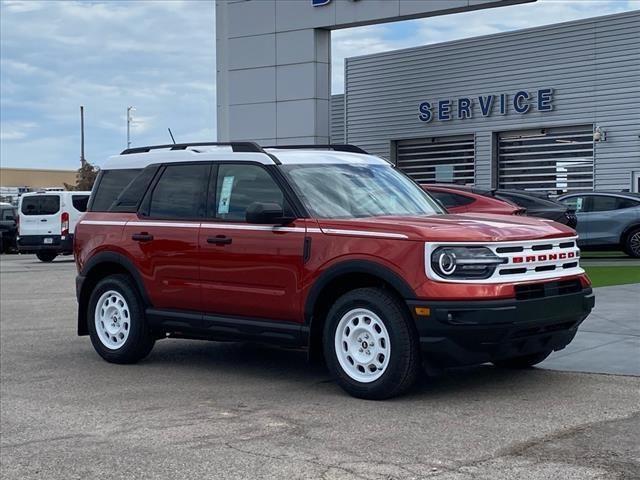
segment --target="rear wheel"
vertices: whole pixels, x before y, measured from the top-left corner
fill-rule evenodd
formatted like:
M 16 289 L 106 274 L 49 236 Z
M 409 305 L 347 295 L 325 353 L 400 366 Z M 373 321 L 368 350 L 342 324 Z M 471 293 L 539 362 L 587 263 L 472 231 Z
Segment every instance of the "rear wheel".
M 109 362 L 124 364 L 137 362 L 149 354 L 154 345 L 155 341 L 146 321 L 142 302 L 135 286 L 127 275 L 118 274 L 106 277 L 98 282 L 91 294 L 89 302 L 87 315 L 90 338 L 95 349 L 102 358 Z
M 631 231 L 627 236 L 623 248 L 628 255 L 636 258 L 640 258 L 640 228 Z
M 496 366 L 501 368 L 522 369 L 529 368 L 545 360 L 553 351 L 544 351 L 536 353 L 522 356 L 514 357 L 492 362 Z
M 324 351 L 329 369 L 340 386 L 353 396 L 368 399 L 384 399 L 402 394 L 414 384 L 420 370 L 420 357 L 418 340 L 405 307 L 392 295 L 384 290 L 376 288 L 363 288 L 349 292 L 338 299 L 329 311 L 324 331 Z
M 35 253 L 37 257 L 40 261 L 48 263 L 51 262 L 57 257 L 57 253 L 53 252 L 43 251 Z

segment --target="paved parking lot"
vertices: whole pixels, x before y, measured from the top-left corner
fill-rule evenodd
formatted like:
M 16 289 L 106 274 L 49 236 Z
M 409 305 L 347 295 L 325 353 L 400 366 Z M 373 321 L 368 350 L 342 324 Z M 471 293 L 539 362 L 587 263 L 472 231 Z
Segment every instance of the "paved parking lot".
M 407 396 L 383 403 L 351 399 L 330 381 L 324 367 L 306 365 L 304 353 L 252 345 L 170 340 L 159 342 L 150 356 L 138 365 L 120 366 L 104 363 L 94 352 L 87 337 L 75 336 L 74 264 L 67 258 L 44 265 L 31 256 L 4 256 L 0 258 L 1 462 L 2 479 L 149 478 L 301 478 L 394 479 L 415 478 L 456 479 L 638 479 L 640 470 L 640 378 L 633 376 L 578 373 L 540 369 L 516 372 L 499 370 L 488 366 L 454 371 L 432 379 L 423 378 L 417 390 Z M 635 302 L 640 296 L 631 291 L 619 301 Z

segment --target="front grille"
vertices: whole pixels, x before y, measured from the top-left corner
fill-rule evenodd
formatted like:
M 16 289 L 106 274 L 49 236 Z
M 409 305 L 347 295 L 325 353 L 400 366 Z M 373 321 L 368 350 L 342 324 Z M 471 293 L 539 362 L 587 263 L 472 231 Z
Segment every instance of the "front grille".
M 474 243 L 425 243 L 425 260 L 429 260 L 437 248 L 451 246 L 485 247 L 493 252 L 503 262 L 496 265 L 494 270 L 488 278 L 449 279 L 440 276 L 431 268 L 430 261 L 426 261 L 425 269 L 428 276 L 439 281 L 462 283 L 498 283 L 545 280 L 585 273 L 579 266 L 580 251 L 576 243 L 576 237 L 565 238 L 500 242 Z
M 520 285 L 515 286 L 516 299 L 521 300 L 526 300 L 567 294 L 576 293 L 582 290 L 582 285 L 578 279 L 570 280 L 559 281 L 540 283 Z

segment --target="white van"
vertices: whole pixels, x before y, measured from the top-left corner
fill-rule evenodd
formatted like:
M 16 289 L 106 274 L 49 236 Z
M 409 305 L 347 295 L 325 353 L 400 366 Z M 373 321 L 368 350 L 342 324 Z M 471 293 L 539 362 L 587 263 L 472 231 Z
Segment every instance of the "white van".
M 40 191 L 21 195 L 19 203 L 19 218 L 17 244 L 18 250 L 22 253 L 35 253 L 42 262 L 51 262 L 58 254 L 69 254 L 73 252 L 73 236 L 77 222 L 86 210 L 90 195 L 90 191 Z

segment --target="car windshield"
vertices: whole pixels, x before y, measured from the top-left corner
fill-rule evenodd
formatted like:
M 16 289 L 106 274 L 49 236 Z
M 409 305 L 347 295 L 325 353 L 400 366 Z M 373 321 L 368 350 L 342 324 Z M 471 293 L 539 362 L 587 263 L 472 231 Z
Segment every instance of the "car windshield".
M 445 213 L 423 190 L 404 175 L 389 165 L 308 164 L 301 165 L 292 164 L 281 167 L 312 215 L 318 218 L 357 218 L 379 216 L 402 216 L 429 215 Z

